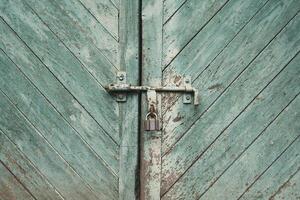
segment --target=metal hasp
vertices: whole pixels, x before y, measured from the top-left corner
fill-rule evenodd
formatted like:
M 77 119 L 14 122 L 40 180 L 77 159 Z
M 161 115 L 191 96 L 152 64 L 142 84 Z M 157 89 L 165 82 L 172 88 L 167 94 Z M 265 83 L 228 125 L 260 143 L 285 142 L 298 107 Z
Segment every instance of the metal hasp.
M 162 87 L 140 86 L 135 86 L 126 83 L 126 73 L 124 72 L 118 72 L 117 77 L 117 84 L 111 84 L 105 87 L 106 91 L 112 94 L 116 94 L 117 95 L 117 99 L 115 99 L 119 102 L 123 102 L 126 101 L 126 94 L 129 93 L 136 93 L 152 91 L 157 92 L 176 92 L 183 93 L 183 103 L 190 104 L 192 101 L 192 96 L 194 99 L 194 105 L 198 105 L 199 103 L 198 91 L 194 88 L 192 87 L 191 82 L 191 78 L 189 77 L 185 77 L 184 84 L 183 86 L 166 86 Z

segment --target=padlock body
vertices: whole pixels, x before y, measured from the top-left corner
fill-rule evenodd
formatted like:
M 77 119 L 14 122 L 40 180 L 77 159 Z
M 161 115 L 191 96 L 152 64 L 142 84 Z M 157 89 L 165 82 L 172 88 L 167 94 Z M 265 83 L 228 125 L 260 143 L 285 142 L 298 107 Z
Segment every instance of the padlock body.
M 160 130 L 160 125 L 159 120 L 158 120 L 151 118 L 144 121 L 144 127 L 145 131 L 156 131 Z

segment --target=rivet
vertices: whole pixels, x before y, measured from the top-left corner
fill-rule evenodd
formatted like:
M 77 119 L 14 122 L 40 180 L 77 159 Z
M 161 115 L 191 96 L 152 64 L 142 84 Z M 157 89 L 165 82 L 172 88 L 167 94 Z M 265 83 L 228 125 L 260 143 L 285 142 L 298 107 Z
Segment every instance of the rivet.
M 190 100 L 191 99 L 190 96 L 186 96 L 186 100 Z
M 122 73 L 119 77 L 119 80 L 122 81 L 124 80 L 124 75 Z

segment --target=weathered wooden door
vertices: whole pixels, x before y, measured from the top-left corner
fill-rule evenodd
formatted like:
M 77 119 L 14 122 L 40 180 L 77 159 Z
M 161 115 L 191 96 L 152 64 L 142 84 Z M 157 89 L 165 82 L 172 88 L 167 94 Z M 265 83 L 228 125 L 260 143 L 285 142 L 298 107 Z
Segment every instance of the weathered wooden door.
M 175 93 L 162 94 L 158 99 L 160 103 L 160 113 L 163 123 L 162 133 L 142 133 L 142 146 L 141 199 L 197 199 L 220 200 L 247 199 L 300 199 L 300 181 L 300 100 L 299 96 L 300 88 L 300 27 L 300 0 L 164 0 L 142 0 L 142 84 L 163 85 L 181 85 L 184 76 L 191 75 L 193 86 L 197 88 L 201 97 L 200 105 L 196 107 L 182 102 L 181 96 Z
M 299 97 L 300 87 L 300 29 L 300 0 L 87 0 L 0 0 L 0 196 L 0 200 L 25 199 L 77 199 L 122 199 L 126 200 L 143 199 L 206 199 L 210 200 L 253 199 L 300 199 L 300 181 L 300 101 Z M 119 103 L 104 90 L 104 86 L 116 82 L 117 71 L 126 71 L 128 83 L 135 85 L 166 86 L 182 86 L 184 77 L 191 76 L 192 86 L 198 89 L 201 100 L 200 105 L 182 104 L 182 94 L 169 92 L 157 94 L 157 109 L 162 125 L 162 131 L 145 132 L 142 123 L 148 110 L 145 94 L 140 97 L 135 94 L 127 95 L 127 101 Z
M 0 0 L 0 7 L 0 194 L 0 200 L 29 199 L 72 199 L 77 200 L 94 199 L 135 199 L 136 182 L 138 117 L 137 96 L 128 97 L 126 105 L 118 103 L 104 90 L 104 86 L 115 81 L 116 71 L 123 70 L 128 72 L 127 80 L 134 84 L 138 84 L 138 1 L 98 0 Z

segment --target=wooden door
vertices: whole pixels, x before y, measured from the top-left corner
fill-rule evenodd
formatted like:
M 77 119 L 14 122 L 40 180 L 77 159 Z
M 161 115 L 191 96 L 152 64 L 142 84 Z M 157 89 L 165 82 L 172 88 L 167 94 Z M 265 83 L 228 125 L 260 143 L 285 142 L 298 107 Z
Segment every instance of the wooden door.
M 29 199 L 66 199 L 89 200 L 135 199 L 136 192 L 137 150 L 138 117 L 137 96 L 128 97 L 126 105 L 118 103 L 103 89 L 105 85 L 115 82 L 116 72 L 120 70 L 127 71 L 127 80 L 134 84 L 138 84 L 138 1 L 98 0 L 1 0 L 0 5 L 0 143 L 0 200 Z
M 244 199 L 300 199 L 300 137 L 300 96 L 300 54 L 300 27 L 300 0 L 167 0 L 142 0 L 142 81 L 144 84 L 181 85 L 184 77 L 188 75 L 192 77 L 192 85 L 198 89 L 201 99 L 199 107 L 182 103 L 181 95 L 174 93 L 163 94 L 158 97 L 160 114 L 163 125 L 162 132 L 142 132 L 141 199 L 182 199 L 186 200 L 193 199 L 223 200 Z

